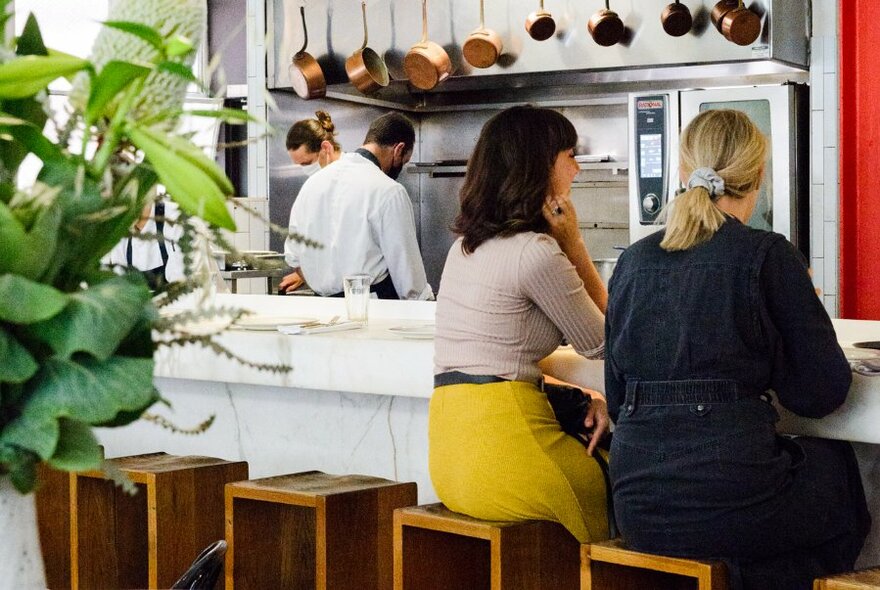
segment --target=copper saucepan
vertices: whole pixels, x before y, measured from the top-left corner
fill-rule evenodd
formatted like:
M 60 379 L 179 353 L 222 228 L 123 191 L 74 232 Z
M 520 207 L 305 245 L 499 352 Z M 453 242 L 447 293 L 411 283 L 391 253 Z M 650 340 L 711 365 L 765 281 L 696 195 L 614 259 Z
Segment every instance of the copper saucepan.
M 675 0 L 675 2 L 668 4 L 661 13 L 661 23 L 665 32 L 671 36 L 678 37 L 686 34 L 692 29 L 693 21 L 690 11 L 686 5 L 682 4 L 679 0 Z
M 757 14 L 745 7 L 743 0 L 734 1 L 722 0 L 715 5 L 711 13 L 712 21 L 725 38 L 738 45 L 744 46 L 752 44 L 759 37 L 761 30 L 761 19 Z
M 624 32 L 624 24 L 616 12 L 610 10 L 609 0 L 605 0 L 605 9 L 602 9 L 593 14 L 589 20 L 587 26 L 588 31 L 596 43 L 602 46 L 611 46 L 619 42 L 623 36 Z
M 389 84 L 389 76 L 387 67 L 383 59 L 372 49 L 367 47 L 368 37 L 366 14 L 366 2 L 362 0 L 362 8 L 364 32 L 364 40 L 362 46 L 345 61 L 345 69 L 351 83 L 360 91 L 366 94 L 371 93 Z
M 412 46 L 404 58 L 403 66 L 411 84 L 417 88 L 424 90 L 432 89 L 451 75 L 452 69 L 450 58 L 444 49 L 438 44 L 427 39 L 427 10 L 426 6 L 427 0 L 422 0 L 423 7 L 423 32 L 420 42 Z
M 726 13 L 738 6 L 738 0 L 719 0 L 713 7 L 710 14 L 711 21 L 718 31 L 722 33 L 722 20 Z
M 289 70 L 289 74 L 292 86 L 297 95 L 304 99 L 313 99 L 325 96 L 326 88 L 326 81 L 320 65 L 310 54 L 305 51 L 308 43 L 308 37 L 303 5 L 300 9 L 304 38 L 303 46 L 293 57 Z
M 462 46 L 462 52 L 465 60 L 474 67 L 481 68 L 487 68 L 495 64 L 502 51 L 503 46 L 501 38 L 499 34 L 493 30 L 485 28 L 484 23 L 484 0 L 480 0 L 480 27 L 471 33 Z
M 555 33 L 556 26 L 551 14 L 544 9 L 544 1 L 540 0 L 540 6 L 539 10 L 531 13 L 527 18 L 525 24 L 525 28 L 528 34 L 534 39 L 538 41 L 543 41 L 551 37 Z

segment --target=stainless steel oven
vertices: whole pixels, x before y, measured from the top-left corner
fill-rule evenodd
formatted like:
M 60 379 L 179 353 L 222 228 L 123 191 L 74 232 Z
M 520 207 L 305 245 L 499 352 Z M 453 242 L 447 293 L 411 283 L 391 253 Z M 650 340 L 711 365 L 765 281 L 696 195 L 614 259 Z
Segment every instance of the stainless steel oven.
M 636 93 L 629 96 L 630 172 L 630 240 L 635 241 L 661 228 L 660 213 L 681 187 L 678 166 L 678 144 L 680 131 L 700 112 L 711 109 L 729 108 L 746 112 L 769 139 L 771 147 L 758 204 L 749 222 L 750 226 L 782 233 L 808 256 L 809 165 L 808 138 L 809 111 L 807 86 L 798 84 Z

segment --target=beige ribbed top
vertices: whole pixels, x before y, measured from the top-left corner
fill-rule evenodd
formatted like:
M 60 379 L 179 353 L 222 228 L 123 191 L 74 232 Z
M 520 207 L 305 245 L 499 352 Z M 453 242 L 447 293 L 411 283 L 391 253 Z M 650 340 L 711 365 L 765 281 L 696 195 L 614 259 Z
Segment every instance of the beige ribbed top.
M 526 232 L 509 237 L 494 238 L 482 244 L 469 256 L 462 252 L 460 239 L 453 244 L 447 257 L 437 298 L 434 374 L 454 370 L 477 375 L 496 375 L 507 379 L 537 382 L 542 374 L 537 363 L 562 343 L 563 337 L 578 353 L 591 358 L 601 358 L 604 353 L 604 316 L 588 296 L 575 269 L 553 238 L 545 234 Z

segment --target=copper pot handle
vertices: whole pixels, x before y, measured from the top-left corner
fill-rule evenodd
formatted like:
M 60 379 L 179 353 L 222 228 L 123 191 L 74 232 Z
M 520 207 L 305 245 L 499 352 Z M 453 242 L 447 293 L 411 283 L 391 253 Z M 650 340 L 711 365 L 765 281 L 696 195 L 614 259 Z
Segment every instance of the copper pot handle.
M 366 14 L 366 1 L 362 0 L 363 30 L 364 28 L 364 40 L 362 45 L 358 51 L 363 51 L 367 47 L 368 43 L 368 34 Z
M 300 54 L 304 52 L 307 47 L 308 41 L 308 37 L 305 17 L 304 14 L 304 6 L 301 6 L 300 9 L 303 31 L 304 37 L 304 42 L 302 48 L 296 54 Z
M 422 9 L 423 31 L 422 36 L 420 44 L 425 44 L 428 38 L 427 17 L 427 10 L 426 6 L 427 4 L 427 0 L 422 0 Z

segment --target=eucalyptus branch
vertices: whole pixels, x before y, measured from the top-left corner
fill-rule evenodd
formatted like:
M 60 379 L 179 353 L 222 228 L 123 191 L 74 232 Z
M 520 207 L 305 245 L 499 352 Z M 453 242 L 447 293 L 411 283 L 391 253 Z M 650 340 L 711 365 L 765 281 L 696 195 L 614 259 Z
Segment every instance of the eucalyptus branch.
M 153 329 L 165 333 L 186 333 L 184 326 L 189 323 L 195 322 L 208 319 L 221 318 L 228 318 L 230 324 L 245 316 L 249 315 L 253 312 L 239 308 L 219 306 L 190 310 L 184 310 L 169 317 L 160 319 L 153 324 Z
M 296 232 L 290 232 L 289 228 L 273 223 L 269 220 L 264 218 L 260 212 L 246 204 L 240 201 L 236 201 L 236 206 L 240 207 L 250 215 L 255 218 L 266 222 L 269 228 L 272 232 L 285 238 L 289 238 L 308 247 L 319 248 L 323 248 L 322 243 L 310 239 Z
M 105 477 L 106 478 L 114 482 L 116 486 L 120 488 L 127 494 L 131 496 L 137 494 L 138 488 L 125 473 L 110 460 L 104 460 L 101 469 Z
M 216 418 L 216 414 L 211 414 L 208 418 L 195 426 L 191 428 L 181 428 L 168 419 L 160 415 L 146 412 L 140 418 L 146 421 L 155 424 L 175 434 L 196 435 L 204 433 L 212 425 Z

